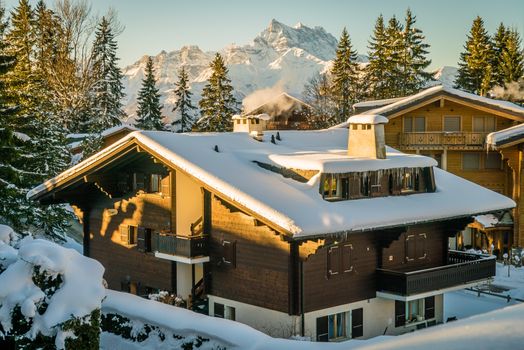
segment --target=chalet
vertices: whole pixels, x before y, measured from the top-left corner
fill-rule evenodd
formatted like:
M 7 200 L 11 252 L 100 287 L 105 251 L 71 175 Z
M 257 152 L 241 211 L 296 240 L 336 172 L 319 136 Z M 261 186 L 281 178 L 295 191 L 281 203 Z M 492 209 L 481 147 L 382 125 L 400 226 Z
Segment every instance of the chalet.
M 299 98 L 283 91 L 282 93 L 273 97 L 259 106 L 243 114 L 246 116 L 253 116 L 265 114 L 269 116 L 266 127 L 267 129 L 276 130 L 309 129 L 308 116 L 310 113 L 311 107 Z
M 524 122 L 524 108 L 512 103 L 479 96 L 444 86 L 436 86 L 424 90 L 417 94 L 401 98 L 362 102 L 355 105 L 355 112 L 360 113 L 380 114 L 388 118 L 389 122 L 385 128 L 385 138 L 388 145 L 404 152 L 425 155 L 434 158 L 441 168 L 485 187 L 514 199 L 517 203 L 517 209 L 511 213 L 499 213 L 495 215 L 503 221 L 491 227 L 486 227 L 480 222 L 473 223 L 450 242 L 457 248 L 475 248 L 493 252 L 500 257 L 513 245 L 524 245 L 524 225 L 520 225 L 521 192 L 524 185 L 520 180 L 521 165 L 519 160 L 522 153 L 517 141 L 494 147 L 487 153 L 486 148 L 486 136 L 490 133 L 502 133 L 507 129 Z
M 367 338 L 384 334 L 399 334 L 443 322 L 443 293 L 485 281 L 495 274 L 495 260 L 488 256 L 448 250 L 448 239 L 473 221 L 472 216 L 496 213 L 513 208 L 515 203 L 510 199 L 438 168 L 434 158 L 402 153 L 385 145 L 387 118 L 376 115 L 350 117 L 349 126 L 317 131 L 278 131 L 264 131 L 260 141 L 247 132 L 186 134 L 152 131 L 136 131 L 70 169 L 30 191 L 28 197 L 43 204 L 71 202 L 84 224 L 84 254 L 100 261 L 106 268 L 105 278 L 110 288 L 144 295 L 152 291 L 167 290 L 179 294 L 191 304 L 208 306 L 209 315 L 237 320 L 279 338 L 301 333 L 318 341 L 336 341 L 353 338 Z

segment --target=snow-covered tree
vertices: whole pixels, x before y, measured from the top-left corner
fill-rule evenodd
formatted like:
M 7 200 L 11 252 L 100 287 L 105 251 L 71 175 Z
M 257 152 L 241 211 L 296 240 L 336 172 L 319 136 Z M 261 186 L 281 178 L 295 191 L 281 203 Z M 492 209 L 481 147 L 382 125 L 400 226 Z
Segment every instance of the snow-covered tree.
M 495 34 L 492 39 L 493 49 L 493 60 L 492 65 L 494 69 L 493 76 L 493 80 L 495 85 L 504 85 L 504 77 L 500 63 L 502 62 L 502 57 L 505 50 L 509 32 L 502 22 L 500 23 Z
M 361 96 L 360 88 L 359 67 L 356 62 L 357 56 L 357 52 L 353 50 L 350 38 L 346 28 L 344 28 L 339 41 L 333 66 L 331 70 L 332 80 L 332 93 L 336 101 L 337 109 L 336 113 L 338 122 L 346 121 L 351 113 L 352 106 Z
M 154 71 L 152 58 L 148 56 L 145 72 L 145 76 L 142 82 L 142 86 L 138 93 L 137 103 L 138 101 L 136 126 L 143 130 L 165 130 L 165 126 L 162 121 L 163 118 L 161 112 L 163 107 L 160 103 L 160 96 L 158 88 L 156 86 L 156 79 L 154 75 Z
M 201 112 L 201 117 L 197 122 L 197 128 L 202 131 L 216 131 L 220 132 L 227 131 L 232 129 L 232 117 L 238 110 L 238 103 L 233 95 L 233 88 L 227 75 L 228 71 L 221 55 L 218 52 L 210 65 L 212 72 L 211 76 L 203 91 L 199 105 Z
M 337 124 L 336 105 L 331 89 L 331 80 L 328 74 L 322 74 L 318 73 L 308 80 L 304 87 L 303 95 L 305 102 L 311 106 L 311 110 L 308 116 L 308 123 L 312 129 L 317 129 L 326 128 Z
M 484 22 L 482 18 L 477 16 L 473 23 L 469 33 L 464 47 L 465 51 L 461 53 L 460 57 L 458 75 L 455 84 L 459 88 L 469 92 L 481 95 L 485 95 L 493 85 L 493 71 L 492 67 L 493 57 L 493 47 L 489 36 L 484 26 Z
M 124 114 L 121 101 L 124 96 L 122 80 L 123 75 L 117 64 L 119 58 L 116 56 L 117 44 L 114 33 L 109 20 L 104 15 L 98 25 L 95 35 L 92 54 L 92 72 L 94 83 L 92 90 L 92 115 L 95 120 L 91 120 L 91 131 L 100 131 L 120 124 Z
M 179 73 L 179 79 L 176 84 L 174 92 L 176 100 L 175 104 L 172 111 L 174 112 L 178 112 L 179 118 L 172 123 L 173 126 L 177 126 L 178 128 L 177 132 L 187 132 L 192 130 L 192 126 L 194 122 L 194 113 L 193 111 L 197 108 L 191 103 L 192 92 L 190 91 L 188 74 L 183 66 Z
M 402 51 L 400 57 L 400 75 L 398 96 L 404 96 L 416 93 L 425 86 L 432 78 L 432 74 L 426 71 L 427 67 L 431 64 L 431 60 L 427 59 L 429 45 L 424 42 L 425 38 L 420 29 L 415 26 L 416 22 L 416 18 L 408 7 L 406 14 L 404 27 L 402 32 L 403 44 Z
M 368 50 L 369 63 L 366 67 L 365 72 L 366 80 L 369 86 L 368 92 L 368 96 L 373 99 L 382 99 L 388 97 L 387 88 L 385 80 L 386 74 L 386 64 L 388 59 L 386 55 L 386 48 L 387 50 L 384 19 L 381 14 L 376 21 L 372 35 L 368 45 L 369 52 Z
M 499 68 L 499 74 L 501 74 L 502 82 L 507 84 L 518 80 L 524 76 L 524 53 L 521 46 L 521 41 L 519 33 L 515 30 L 510 30 L 507 35 L 505 46 L 500 57 Z

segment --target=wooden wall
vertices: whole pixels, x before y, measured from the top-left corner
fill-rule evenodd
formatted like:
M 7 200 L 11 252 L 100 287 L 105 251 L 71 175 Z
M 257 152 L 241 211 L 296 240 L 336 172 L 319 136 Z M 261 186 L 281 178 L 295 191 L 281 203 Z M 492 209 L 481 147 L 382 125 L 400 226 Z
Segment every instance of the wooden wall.
M 256 226 L 255 220 L 251 217 L 238 211 L 232 211 L 214 197 L 212 201 L 212 230 L 210 240 L 210 261 L 209 265 L 212 276 L 211 294 L 216 296 L 288 313 L 288 278 L 289 256 L 289 244 L 281 240 L 280 236 L 265 226 Z M 236 242 L 236 267 L 222 263 L 222 240 Z

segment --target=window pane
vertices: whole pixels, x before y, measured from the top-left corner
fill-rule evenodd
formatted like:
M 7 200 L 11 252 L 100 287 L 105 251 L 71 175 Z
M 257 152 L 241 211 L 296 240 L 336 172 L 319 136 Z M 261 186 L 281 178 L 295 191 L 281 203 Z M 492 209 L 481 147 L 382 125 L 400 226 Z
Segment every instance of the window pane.
M 484 132 L 484 117 L 473 117 L 473 132 Z
M 472 170 L 479 169 L 480 167 L 480 154 L 478 153 L 464 153 L 463 156 L 463 169 L 466 170 Z
M 336 336 L 339 337 L 344 337 L 345 335 L 345 313 L 338 313 L 336 316 L 337 327 L 335 328 L 337 329 Z
M 491 152 L 486 154 L 485 161 L 485 169 L 501 169 L 501 157 L 500 153 Z
M 412 132 L 413 130 L 413 122 L 412 117 L 404 117 L 404 132 Z
M 335 315 L 329 315 L 328 318 L 328 337 L 329 339 L 333 339 L 335 336 Z
M 444 131 L 453 132 L 457 132 L 461 130 L 460 125 L 460 117 L 458 116 L 447 116 L 445 117 L 444 118 Z
M 485 122 L 484 127 L 485 125 L 484 131 L 487 132 L 491 132 L 496 130 L 496 121 L 495 117 L 485 117 Z
M 425 132 L 426 127 L 425 124 L 425 117 L 415 117 L 415 132 Z

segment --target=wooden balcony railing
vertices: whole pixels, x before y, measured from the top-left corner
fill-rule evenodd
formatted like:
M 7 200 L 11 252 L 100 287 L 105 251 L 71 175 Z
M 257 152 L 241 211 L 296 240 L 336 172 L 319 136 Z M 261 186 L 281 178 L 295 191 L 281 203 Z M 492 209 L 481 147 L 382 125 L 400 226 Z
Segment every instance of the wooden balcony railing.
M 180 256 L 188 258 L 192 258 L 204 256 L 209 256 L 208 247 L 208 237 L 204 235 L 194 236 L 178 236 L 174 234 L 155 232 L 152 237 L 152 250 L 161 253 Z
M 386 292 L 406 296 L 447 288 L 454 287 L 486 279 L 494 276 L 496 272 L 496 262 L 495 257 L 454 251 L 450 251 L 447 265 L 426 269 L 408 272 L 404 272 L 382 269 L 377 269 L 377 291 Z
M 399 144 L 401 147 L 418 146 L 478 146 L 483 147 L 487 133 L 477 132 L 404 132 L 399 134 Z

